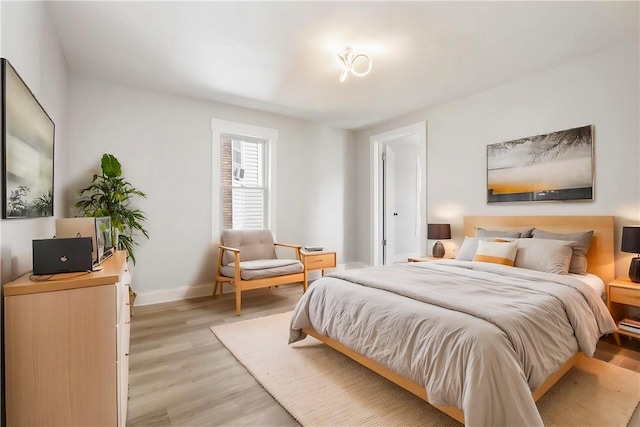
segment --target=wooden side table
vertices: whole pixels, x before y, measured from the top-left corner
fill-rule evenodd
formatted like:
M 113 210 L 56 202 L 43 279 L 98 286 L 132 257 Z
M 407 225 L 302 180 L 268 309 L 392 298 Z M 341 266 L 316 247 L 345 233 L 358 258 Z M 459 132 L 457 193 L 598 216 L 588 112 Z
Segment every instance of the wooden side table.
M 424 262 L 441 260 L 446 259 L 450 259 L 445 257 L 443 258 L 439 258 L 431 256 L 416 256 L 414 257 L 410 257 L 408 258 L 408 262 Z
M 337 264 L 336 263 L 336 252 L 328 251 L 307 251 L 303 249 L 301 251 L 302 261 L 307 271 L 316 270 L 320 270 L 323 277 L 326 268 L 335 268 Z
M 620 277 L 608 283 L 606 288 L 607 298 L 607 306 L 617 325 L 626 315 L 628 306 L 640 307 L 640 284 L 631 281 L 625 277 Z M 620 334 L 626 335 L 640 340 L 640 334 L 637 334 L 618 328 L 614 335 L 617 344 L 621 346 Z

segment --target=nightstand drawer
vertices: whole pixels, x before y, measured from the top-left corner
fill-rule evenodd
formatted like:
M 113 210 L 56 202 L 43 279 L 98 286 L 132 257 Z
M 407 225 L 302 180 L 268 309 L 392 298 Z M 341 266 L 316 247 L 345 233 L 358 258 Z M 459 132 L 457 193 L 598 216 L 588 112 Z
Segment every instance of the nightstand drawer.
M 612 286 L 609 288 L 610 296 L 610 301 L 612 302 L 625 304 L 640 307 L 640 294 L 637 290 Z
M 310 255 L 305 255 L 305 263 L 308 270 L 319 269 L 331 268 L 336 266 L 336 253 L 324 253 L 326 254 Z

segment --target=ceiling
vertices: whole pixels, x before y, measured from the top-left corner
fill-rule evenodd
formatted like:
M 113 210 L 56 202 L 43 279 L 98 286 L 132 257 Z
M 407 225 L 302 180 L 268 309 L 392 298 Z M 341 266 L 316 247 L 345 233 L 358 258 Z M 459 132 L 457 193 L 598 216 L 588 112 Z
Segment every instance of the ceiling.
M 345 129 L 357 129 L 424 108 L 458 99 L 597 52 L 639 38 L 639 2 L 629 2 L 434 2 L 303 2 L 205 2 L 167 1 L 117 2 L 52 2 L 47 3 L 72 74 L 101 79 L 163 93 L 180 95 L 283 114 Z M 364 77 L 348 76 L 345 82 L 339 83 L 340 70 L 334 57 L 345 44 L 370 55 L 373 63 L 372 73 Z

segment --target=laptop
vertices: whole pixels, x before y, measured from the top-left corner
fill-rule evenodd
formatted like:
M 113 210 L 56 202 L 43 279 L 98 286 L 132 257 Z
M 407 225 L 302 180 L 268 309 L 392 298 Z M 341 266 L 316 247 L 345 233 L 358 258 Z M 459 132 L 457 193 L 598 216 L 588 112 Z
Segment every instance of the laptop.
M 93 250 L 92 237 L 76 237 L 74 238 L 60 238 L 33 240 L 33 275 L 45 275 L 61 273 L 92 271 L 93 261 L 92 256 Z

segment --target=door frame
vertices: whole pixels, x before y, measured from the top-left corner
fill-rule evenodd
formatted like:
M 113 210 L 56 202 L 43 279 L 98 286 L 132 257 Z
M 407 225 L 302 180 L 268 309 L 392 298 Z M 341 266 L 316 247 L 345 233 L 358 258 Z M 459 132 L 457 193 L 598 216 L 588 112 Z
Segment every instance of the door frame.
M 427 222 L 427 131 L 426 120 L 417 123 L 374 135 L 370 137 L 370 218 L 371 229 L 370 234 L 370 264 L 375 266 L 382 265 L 382 217 L 381 212 L 382 206 L 380 182 L 382 171 L 381 157 L 382 147 L 387 142 L 411 135 L 418 134 L 419 138 L 422 171 L 421 196 L 420 228 L 421 254 L 427 254 L 426 226 Z

